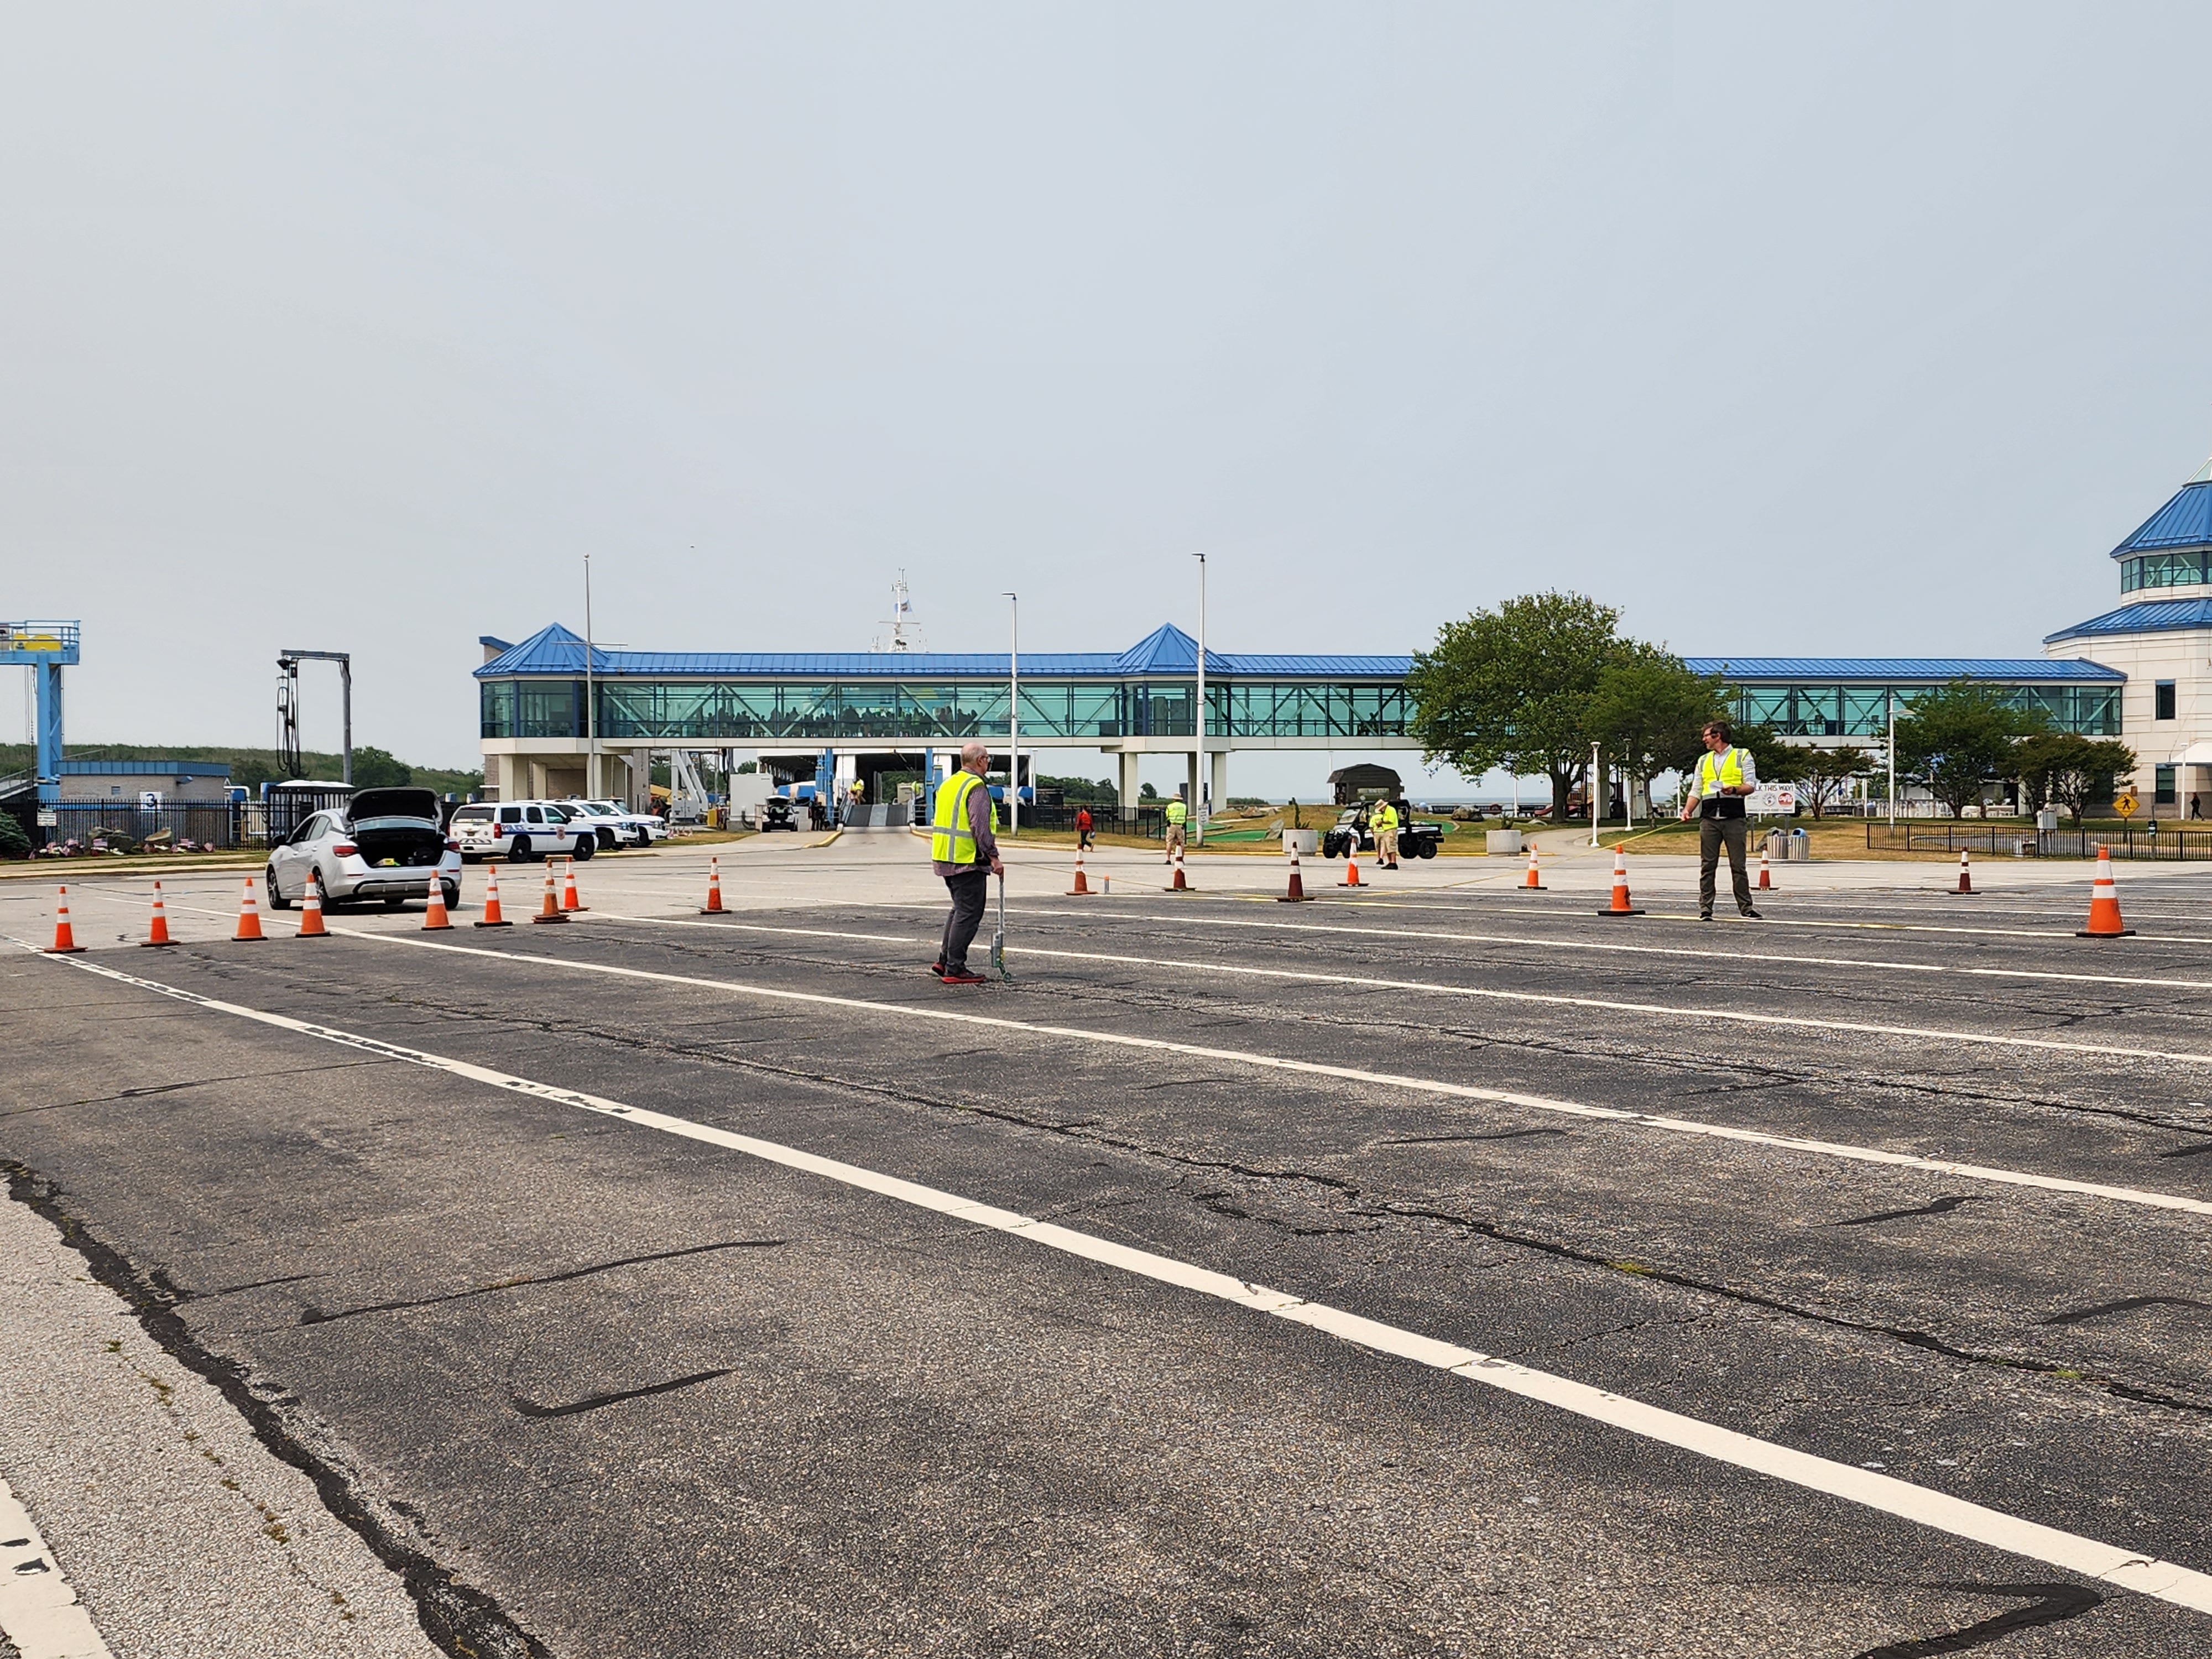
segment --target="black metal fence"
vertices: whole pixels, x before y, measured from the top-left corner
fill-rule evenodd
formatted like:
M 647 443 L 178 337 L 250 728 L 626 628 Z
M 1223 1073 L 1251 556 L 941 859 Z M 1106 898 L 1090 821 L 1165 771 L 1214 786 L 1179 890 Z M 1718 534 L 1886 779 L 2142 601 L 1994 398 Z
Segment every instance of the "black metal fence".
M 1924 821 L 1895 825 L 1869 823 L 1867 846 L 1871 850 L 1935 850 L 2063 858 L 2094 858 L 2102 847 L 2116 860 L 2180 861 L 2212 860 L 2212 828 L 2198 830 L 2160 826 L 2154 834 L 2148 824 L 2140 829 L 2036 831 L 2031 824 L 1930 823 Z
M 155 809 L 111 803 L 64 801 L 54 806 L 37 809 L 41 815 L 52 811 L 56 820 L 52 827 L 41 827 L 37 834 L 46 844 L 75 844 L 87 852 L 105 853 L 157 849 L 228 848 L 245 843 L 240 811 L 228 802 L 172 804 Z

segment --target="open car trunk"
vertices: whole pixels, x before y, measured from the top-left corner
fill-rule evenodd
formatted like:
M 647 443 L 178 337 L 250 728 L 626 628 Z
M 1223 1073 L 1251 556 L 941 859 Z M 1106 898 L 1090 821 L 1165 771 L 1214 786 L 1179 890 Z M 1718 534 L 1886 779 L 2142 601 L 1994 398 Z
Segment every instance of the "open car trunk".
M 423 788 L 392 787 L 365 789 L 356 792 L 349 806 L 349 835 L 363 860 L 371 868 L 434 866 L 444 857 L 446 838 L 439 823 L 439 803 L 434 792 Z

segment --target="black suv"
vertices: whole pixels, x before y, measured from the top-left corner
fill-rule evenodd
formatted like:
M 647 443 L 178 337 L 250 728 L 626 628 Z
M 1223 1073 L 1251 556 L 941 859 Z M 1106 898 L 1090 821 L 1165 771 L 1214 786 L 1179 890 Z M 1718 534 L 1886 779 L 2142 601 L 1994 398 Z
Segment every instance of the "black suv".
M 1370 815 L 1381 802 L 1364 802 L 1344 810 L 1335 824 L 1324 834 L 1320 849 L 1323 857 L 1332 859 L 1346 856 L 1355 842 L 1361 853 L 1374 852 L 1376 844 L 1370 822 Z M 1432 827 L 1414 823 L 1411 809 L 1403 800 L 1393 803 L 1399 817 L 1399 848 L 1401 859 L 1432 859 L 1437 855 L 1440 832 Z

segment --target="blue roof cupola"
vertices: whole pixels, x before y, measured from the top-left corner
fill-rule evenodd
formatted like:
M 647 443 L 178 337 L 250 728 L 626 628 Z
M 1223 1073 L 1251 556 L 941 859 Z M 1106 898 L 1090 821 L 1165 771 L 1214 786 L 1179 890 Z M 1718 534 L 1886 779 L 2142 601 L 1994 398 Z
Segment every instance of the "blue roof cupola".
M 1195 672 L 1197 663 L 1197 641 L 1172 624 L 1166 624 L 1120 655 L 1117 666 L 1125 673 Z M 1209 663 L 1217 655 L 1209 650 Z
M 2188 550 L 2212 549 L 2212 459 L 2203 468 L 2154 514 L 2111 551 L 2113 560 Z

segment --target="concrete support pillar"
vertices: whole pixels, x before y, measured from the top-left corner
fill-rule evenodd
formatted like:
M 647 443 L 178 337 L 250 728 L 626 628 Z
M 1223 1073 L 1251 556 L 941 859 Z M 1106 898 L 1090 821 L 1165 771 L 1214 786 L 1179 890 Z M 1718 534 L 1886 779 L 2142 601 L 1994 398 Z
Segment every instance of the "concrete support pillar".
M 1140 755 L 1136 751 L 1124 750 L 1118 755 L 1119 767 L 1118 787 L 1121 815 L 1126 819 L 1133 821 L 1136 816 L 1140 788 L 1139 769 Z
M 1200 758 L 1194 750 L 1186 758 L 1186 781 L 1184 787 L 1184 799 L 1186 805 L 1194 817 L 1200 807 Z
M 1211 804 L 1217 812 L 1226 808 L 1228 794 L 1228 753 L 1224 750 L 1215 750 L 1209 753 Z

